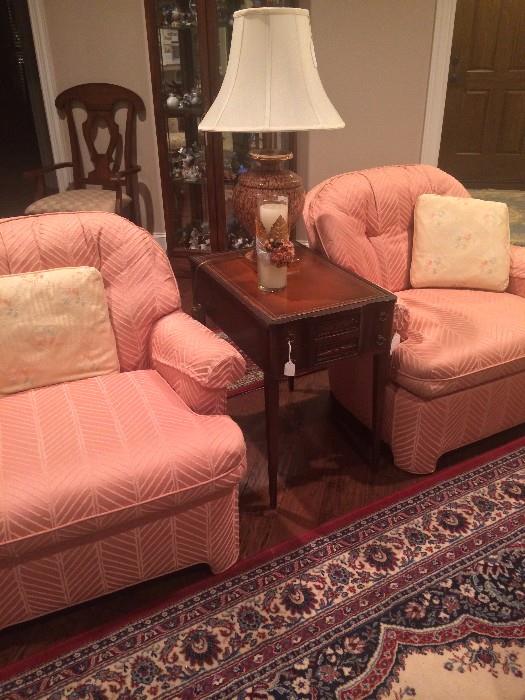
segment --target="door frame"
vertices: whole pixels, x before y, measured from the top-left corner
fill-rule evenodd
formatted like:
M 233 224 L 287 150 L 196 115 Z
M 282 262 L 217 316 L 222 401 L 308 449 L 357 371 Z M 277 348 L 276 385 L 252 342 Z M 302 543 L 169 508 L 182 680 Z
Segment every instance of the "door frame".
M 64 162 L 70 160 L 69 144 L 62 120 L 58 118 L 57 110 L 55 104 L 55 99 L 58 93 L 53 63 L 51 59 L 51 47 L 45 11 L 45 3 L 40 0 L 27 0 L 40 81 L 54 163 Z M 67 188 L 70 179 L 66 170 L 61 169 L 56 172 L 60 192 Z
M 437 166 L 439 157 L 447 89 L 450 60 L 457 0 L 436 0 L 432 49 L 427 94 L 423 132 L 420 156 L 421 163 Z

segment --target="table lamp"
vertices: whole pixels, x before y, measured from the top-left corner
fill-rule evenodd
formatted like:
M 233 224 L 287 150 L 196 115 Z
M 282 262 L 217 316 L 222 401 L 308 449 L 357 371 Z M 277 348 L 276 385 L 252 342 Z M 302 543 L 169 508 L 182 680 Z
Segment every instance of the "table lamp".
M 233 208 L 238 221 L 254 236 L 257 213 L 257 204 L 265 194 L 288 197 L 288 224 L 292 228 L 301 214 L 304 203 L 304 191 L 301 178 L 295 173 L 284 168 L 284 164 L 293 158 L 293 154 L 277 150 L 277 132 L 290 132 L 319 129 L 339 129 L 345 125 L 328 98 L 319 77 L 311 34 L 309 13 L 306 9 L 263 7 L 234 12 L 233 33 L 227 69 L 220 91 L 198 127 L 200 131 L 262 133 L 265 148 L 250 151 L 251 170 L 239 176 L 233 192 Z

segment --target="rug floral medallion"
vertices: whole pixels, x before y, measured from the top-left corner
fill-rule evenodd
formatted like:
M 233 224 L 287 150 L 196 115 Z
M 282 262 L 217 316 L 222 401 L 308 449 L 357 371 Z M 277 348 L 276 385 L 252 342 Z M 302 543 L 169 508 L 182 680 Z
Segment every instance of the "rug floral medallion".
M 388 698 L 434 700 L 523 700 L 525 696 L 525 446 L 473 468 L 448 471 L 416 492 L 412 490 L 351 522 L 336 522 L 309 541 L 226 576 L 141 619 L 134 620 L 72 651 L 9 676 L 0 683 L 1 699 L 142 700 L 148 698 L 275 700 Z

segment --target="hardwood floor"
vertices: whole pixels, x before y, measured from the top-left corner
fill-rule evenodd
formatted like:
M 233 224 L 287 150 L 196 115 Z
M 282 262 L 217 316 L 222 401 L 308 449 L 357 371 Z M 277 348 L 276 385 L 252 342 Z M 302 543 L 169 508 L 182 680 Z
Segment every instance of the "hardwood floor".
M 334 517 L 341 515 L 395 492 L 423 478 L 400 472 L 387 457 L 379 470 L 373 472 L 354 450 L 347 438 L 330 419 L 330 401 L 327 374 L 324 372 L 297 378 L 295 392 L 289 392 L 286 383 L 281 384 L 281 413 L 282 429 L 278 508 L 275 513 L 264 510 L 268 497 L 265 446 L 264 396 L 262 389 L 229 400 L 229 413 L 244 431 L 248 452 L 248 472 L 242 484 L 240 500 L 241 516 L 241 558 L 246 557 L 298 534 L 303 533 Z M 0 666 L 35 653 L 79 633 L 89 631 L 129 613 L 134 613 L 162 601 L 186 585 L 209 576 L 208 568 L 203 566 L 170 575 L 0 632 Z M 440 467 L 482 452 L 524 434 L 524 426 L 446 456 Z M 183 280 L 180 287 L 187 290 L 188 280 Z M 188 309 L 189 301 L 185 293 L 184 306 Z

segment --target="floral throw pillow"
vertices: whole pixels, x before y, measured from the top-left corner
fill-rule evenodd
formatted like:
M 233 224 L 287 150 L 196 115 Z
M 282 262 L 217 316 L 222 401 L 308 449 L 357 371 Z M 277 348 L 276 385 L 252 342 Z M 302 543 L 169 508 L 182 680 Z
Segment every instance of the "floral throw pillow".
M 412 287 L 459 288 L 477 289 L 491 291 L 504 291 L 508 287 L 510 266 L 510 237 L 508 208 L 506 204 L 469 198 L 425 194 L 418 197 L 415 208 L 413 245 L 410 275 Z
M 97 269 L 89 267 L 74 267 L 0 276 L 0 394 L 10 394 L 29 389 L 120 371 L 115 339 L 110 321 L 102 277 Z

